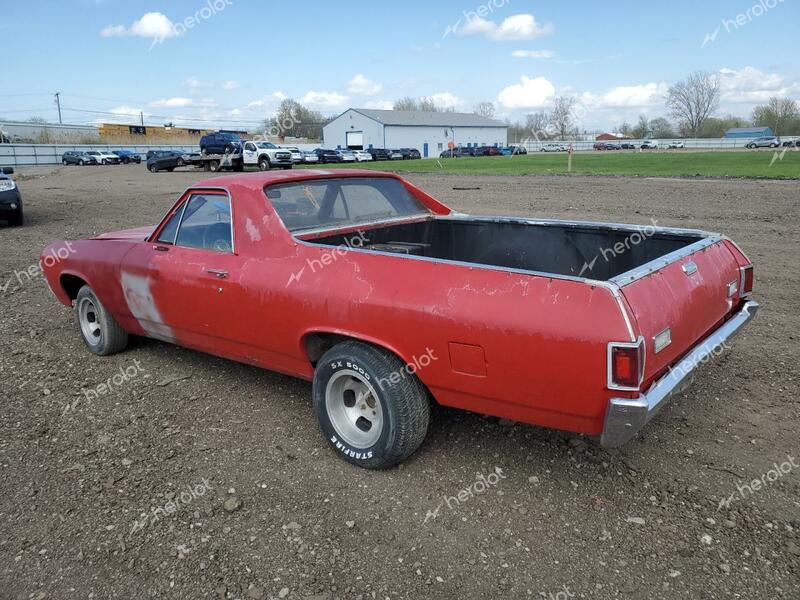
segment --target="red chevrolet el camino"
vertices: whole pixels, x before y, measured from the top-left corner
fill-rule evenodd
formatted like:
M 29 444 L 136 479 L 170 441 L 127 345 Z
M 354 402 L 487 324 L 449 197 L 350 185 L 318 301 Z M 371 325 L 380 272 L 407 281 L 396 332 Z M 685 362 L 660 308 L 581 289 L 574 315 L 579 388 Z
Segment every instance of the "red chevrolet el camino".
M 752 263 L 733 242 L 721 235 L 695 230 L 507 217 L 469 216 L 455 212 L 395 174 L 353 170 L 304 170 L 274 173 L 237 174 L 203 180 L 185 192 L 157 226 L 110 233 L 79 241 L 54 243 L 44 250 L 45 275 L 59 302 L 74 308 L 78 330 L 91 352 L 105 356 L 125 349 L 129 335 L 150 337 L 313 381 L 313 402 L 322 431 L 332 448 L 351 463 L 370 468 L 384 468 L 404 460 L 420 446 L 429 425 L 430 402 L 597 437 L 604 446 L 620 446 L 641 430 L 670 397 L 687 387 L 700 363 L 713 356 L 756 314 Z

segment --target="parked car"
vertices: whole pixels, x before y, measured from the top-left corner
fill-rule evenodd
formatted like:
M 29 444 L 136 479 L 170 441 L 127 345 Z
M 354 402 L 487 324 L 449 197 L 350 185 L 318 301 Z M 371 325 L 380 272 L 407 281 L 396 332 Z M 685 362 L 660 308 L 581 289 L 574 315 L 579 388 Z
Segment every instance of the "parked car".
M 119 158 L 119 159 L 122 164 L 126 164 L 133 163 L 140 164 L 142 160 L 141 155 L 132 151 L 128 150 L 116 150 L 112 152 Z
M 303 159 L 303 164 L 316 164 L 319 162 L 319 158 L 314 151 L 302 151 Z
M 675 141 L 677 142 L 670 142 L 668 145 L 668 149 L 684 149 L 685 147 L 685 143 L 680 141 Z
M 394 150 L 390 150 L 390 154 L 389 159 L 392 160 L 402 160 L 403 158 L 403 154 L 401 150 L 397 149 L 392 149 Z
M 160 151 L 158 155 L 154 155 L 146 161 L 147 168 L 150 172 L 155 173 L 164 170 L 172 172 L 175 168 L 186 166 L 188 162 L 186 154 L 178 151 Z
M 96 165 L 97 163 L 96 157 L 83 151 L 65 151 L 62 155 L 62 164 L 65 166 L 72 164 L 79 165 Z
M 782 142 L 782 147 L 787 147 L 792 148 L 790 147 L 800 146 L 800 139 L 796 139 L 798 140 L 786 140 Z
M 345 149 L 338 149 L 337 152 L 341 158 L 341 162 L 356 162 L 357 159 L 352 151 Z
M 656 140 L 643 140 L 641 143 L 641 149 L 657 149 L 659 148 L 659 144 Z
M 371 155 L 374 161 L 382 160 L 390 160 L 392 155 L 392 151 L 387 149 L 379 148 L 370 148 L 367 150 Z
M 342 158 L 336 150 L 330 149 L 325 149 L 319 148 L 314 150 L 318 158 L 319 163 L 325 164 L 326 163 L 339 163 L 343 162 Z
M 745 145 L 746 148 L 752 149 L 764 147 L 776 148 L 776 147 L 780 146 L 781 142 L 780 138 L 775 136 L 762 136 L 764 137 L 759 137 L 752 140 Z
M 399 150 L 402 155 L 404 160 L 417 159 L 421 159 L 421 154 L 418 149 L 410 148 L 400 148 Z
M 98 151 L 94 150 L 90 150 L 85 153 L 94 157 L 97 164 L 105 165 L 110 164 L 120 164 L 120 158 L 116 155 L 111 153 Z
M 258 166 L 260 170 L 265 171 L 275 167 L 279 167 L 285 169 L 291 169 L 294 163 L 292 153 L 289 149 L 281 148 L 270 142 L 257 140 L 242 142 L 242 157 L 244 165 Z
M 440 158 L 455 158 L 463 156 L 461 149 L 448 149 L 440 153 Z
M 633 142 L 621 142 L 619 145 L 621 149 L 634 150 L 638 148 L 638 146 Z
M 598 142 L 593 145 L 594 150 L 621 150 L 621 145 L 620 143 L 604 141 L 605 142 Z
M 312 381 L 313 406 L 321 429 L 333 452 L 351 464 L 383 469 L 406 459 L 421 445 L 430 423 L 430 403 L 598 437 L 603 446 L 616 447 L 630 440 L 671 400 L 683 392 L 702 365 L 715 356 L 754 317 L 759 306 L 753 299 L 753 265 L 726 236 L 697 230 L 554 220 L 470 216 L 456 212 L 393 173 L 300 170 L 289 173 L 248 173 L 200 180 L 180 196 L 158 225 L 98 235 L 85 240 L 50 243 L 41 257 L 67 254 L 62 261 L 42 261 L 44 275 L 57 300 L 74 311 L 79 334 L 89 352 L 103 357 L 126 349 L 130 335 L 150 337 Z M 637 247 L 588 262 L 596 250 L 631 244 Z
M 15 181 L 10 177 L 14 172 L 13 167 L 2 167 L 0 170 L 0 220 L 4 220 L 11 226 L 21 226 L 24 221 L 23 209 L 21 195 Z
M 237 153 L 241 152 L 244 142 L 241 137 L 237 134 L 229 132 L 219 132 L 208 134 L 201 137 L 199 144 L 201 154 L 222 154 Z
M 512 145 L 507 148 L 511 150 L 511 155 L 526 155 L 528 152 L 526 147 L 522 145 Z
M 303 153 L 296 147 L 285 147 L 284 149 L 291 152 L 291 159 L 294 164 L 299 164 L 303 162 Z
M 372 155 L 368 151 L 364 150 L 354 150 L 353 153 L 357 161 L 360 162 L 372 161 L 373 159 Z
M 567 147 L 565 145 L 557 143 L 548 143 L 541 146 L 540 151 L 545 152 L 563 152 L 567 151 Z

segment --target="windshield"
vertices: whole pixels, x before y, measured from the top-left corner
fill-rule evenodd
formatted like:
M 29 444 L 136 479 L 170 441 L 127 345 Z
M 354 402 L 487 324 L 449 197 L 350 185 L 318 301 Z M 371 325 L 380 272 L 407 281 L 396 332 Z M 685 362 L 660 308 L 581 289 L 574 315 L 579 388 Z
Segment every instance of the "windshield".
M 256 145 L 258 148 L 267 149 L 275 149 L 278 147 L 277 146 L 269 142 L 257 142 Z
M 427 215 L 431 212 L 408 191 L 401 181 L 392 178 L 376 177 L 353 177 L 299 182 L 269 186 L 264 192 L 287 228 L 292 232 L 309 229 L 319 229 L 339 227 L 384 219 Z

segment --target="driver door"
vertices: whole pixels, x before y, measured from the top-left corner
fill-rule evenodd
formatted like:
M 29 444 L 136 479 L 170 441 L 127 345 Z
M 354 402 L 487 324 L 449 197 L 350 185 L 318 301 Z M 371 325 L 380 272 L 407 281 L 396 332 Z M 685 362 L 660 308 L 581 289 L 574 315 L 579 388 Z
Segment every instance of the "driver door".
M 257 163 L 258 151 L 256 145 L 252 142 L 246 142 L 243 147 L 243 160 L 244 164 L 252 165 Z
M 139 245 L 126 256 L 121 277 L 125 297 L 130 311 L 149 336 L 219 354 L 221 341 L 228 340 L 226 323 L 236 315 L 237 296 L 242 292 L 239 282 L 242 258 L 235 253 L 231 198 L 224 192 L 203 192 L 191 192 L 159 231 L 155 239 Z

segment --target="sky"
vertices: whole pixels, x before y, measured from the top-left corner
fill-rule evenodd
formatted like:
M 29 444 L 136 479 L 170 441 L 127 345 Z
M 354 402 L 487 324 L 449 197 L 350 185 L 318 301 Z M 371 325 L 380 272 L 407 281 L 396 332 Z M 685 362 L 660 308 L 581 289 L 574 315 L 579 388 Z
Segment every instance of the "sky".
M 440 105 L 470 113 L 477 102 L 493 102 L 497 118 L 520 119 L 527 113 L 547 110 L 558 94 L 576 97 L 579 126 L 587 130 L 609 129 L 625 121 L 635 123 L 639 115 L 668 116 L 663 100 L 668 87 L 697 69 L 720 75 L 723 96 L 717 114 L 748 117 L 753 107 L 776 95 L 800 100 L 800 53 L 797 49 L 800 0 L 672 0 L 668 2 L 616 1 L 460 0 L 384 2 L 364 1 L 175 0 L 168 2 L 108 0 L 0 0 L 0 22 L 4 77 L 0 92 L 0 118 L 21 120 L 36 116 L 58 121 L 53 93 L 60 92 L 64 123 L 138 122 L 141 111 L 145 123 L 252 128 L 272 114 L 282 98 L 293 98 L 329 116 L 351 108 L 390 108 L 395 99 L 406 96 L 433 98 Z

